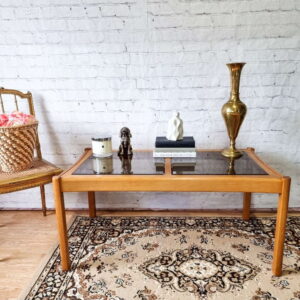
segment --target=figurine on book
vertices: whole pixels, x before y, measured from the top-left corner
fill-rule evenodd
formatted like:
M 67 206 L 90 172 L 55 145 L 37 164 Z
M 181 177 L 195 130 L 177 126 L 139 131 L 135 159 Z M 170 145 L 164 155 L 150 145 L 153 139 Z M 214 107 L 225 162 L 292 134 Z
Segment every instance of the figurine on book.
M 168 140 L 173 141 L 182 140 L 183 138 L 183 122 L 180 116 L 179 112 L 174 112 L 172 118 L 169 120 L 168 125 L 167 136 L 166 136 Z
M 156 137 L 155 148 L 153 155 L 155 157 L 196 157 L 195 142 L 194 138 L 190 136 L 183 136 L 183 122 L 180 116 L 179 112 L 175 112 L 170 120 L 169 120 L 168 124 L 167 137 Z

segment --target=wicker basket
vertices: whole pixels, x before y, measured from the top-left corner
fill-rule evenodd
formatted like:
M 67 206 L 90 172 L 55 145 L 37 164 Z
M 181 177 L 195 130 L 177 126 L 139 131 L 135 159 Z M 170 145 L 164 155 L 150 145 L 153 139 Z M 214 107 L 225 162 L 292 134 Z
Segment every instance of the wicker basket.
M 28 125 L 23 125 L 8 127 L 0 127 L 0 166 L 2 171 L 12 173 L 24 170 L 29 168 L 32 166 L 34 151 L 36 145 L 37 129 L 38 123 L 37 121 Z

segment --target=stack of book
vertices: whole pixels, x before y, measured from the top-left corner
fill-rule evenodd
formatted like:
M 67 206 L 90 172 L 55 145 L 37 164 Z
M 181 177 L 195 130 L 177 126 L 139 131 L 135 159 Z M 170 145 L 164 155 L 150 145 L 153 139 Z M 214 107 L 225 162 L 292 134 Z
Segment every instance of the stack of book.
M 196 153 L 195 142 L 194 138 L 188 136 L 183 138 L 183 140 L 175 141 L 171 141 L 169 140 L 165 137 L 156 137 L 155 148 L 153 153 L 153 157 L 196 157 Z

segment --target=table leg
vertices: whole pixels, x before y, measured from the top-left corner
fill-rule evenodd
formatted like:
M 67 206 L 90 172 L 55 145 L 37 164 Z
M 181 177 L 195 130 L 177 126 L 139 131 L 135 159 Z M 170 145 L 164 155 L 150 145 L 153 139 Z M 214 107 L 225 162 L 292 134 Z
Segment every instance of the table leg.
M 59 177 L 53 177 L 53 185 L 55 201 L 56 216 L 57 220 L 58 230 L 59 236 L 60 250 L 61 260 L 62 270 L 66 271 L 70 269 L 70 259 L 69 254 L 68 239 L 67 232 L 66 219 L 64 201 L 63 193 L 61 191 L 60 185 L 60 181 Z
M 274 246 L 273 262 L 272 271 L 275 276 L 281 276 L 282 272 L 283 255 L 284 247 L 285 236 L 286 222 L 288 207 L 290 187 L 290 183 L 291 179 L 288 177 L 284 177 L 282 184 L 282 191 L 280 195 L 279 193 L 279 198 L 277 211 L 277 215 Z
M 89 191 L 88 194 L 89 210 L 89 216 L 93 218 L 96 217 L 96 213 L 95 196 L 95 192 Z
M 251 197 L 251 193 L 249 192 L 244 192 L 243 205 L 243 211 L 242 218 L 245 220 L 249 220 L 250 216 Z

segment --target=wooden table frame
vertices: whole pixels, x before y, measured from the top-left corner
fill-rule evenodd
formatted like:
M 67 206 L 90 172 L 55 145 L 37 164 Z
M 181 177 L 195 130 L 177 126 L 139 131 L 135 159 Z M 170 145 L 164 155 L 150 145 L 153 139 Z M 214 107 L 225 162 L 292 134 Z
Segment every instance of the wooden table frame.
M 256 156 L 253 148 L 248 148 L 244 150 L 268 175 L 172 175 L 170 158 L 165 159 L 165 175 L 72 175 L 75 170 L 91 155 L 91 149 L 87 148 L 83 154 L 73 166 L 59 175 L 53 178 L 53 185 L 59 236 L 61 260 L 63 270 L 70 270 L 70 264 L 66 220 L 63 192 L 88 192 L 89 212 L 90 217 L 96 217 L 95 195 L 95 191 L 129 191 L 136 192 L 140 191 L 149 192 L 244 192 L 243 211 L 243 219 L 248 220 L 250 216 L 251 193 L 275 193 L 279 195 L 277 214 L 272 271 L 275 276 L 280 276 L 282 273 L 282 266 L 284 245 L 290 186 L 291 178 L 282 175 L 271 168 Z M 203 151 L 221 151 L 219 150 L 200 150 Z

